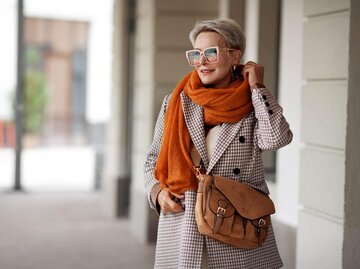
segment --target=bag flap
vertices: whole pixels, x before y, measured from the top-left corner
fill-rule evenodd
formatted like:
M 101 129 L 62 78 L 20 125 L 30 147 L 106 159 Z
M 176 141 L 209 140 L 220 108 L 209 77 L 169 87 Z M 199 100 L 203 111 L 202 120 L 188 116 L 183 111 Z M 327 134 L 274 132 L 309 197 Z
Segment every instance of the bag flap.
M 219 176 L 214 176 L 214 183 L 217 188 L 222 192 L 233 205 L 240 215 L 248 219 L 253 220 L 261 217 L 267 215 L 275 213 L 275 208 L 273 203 L 271 199 L 265 194 L 247 185 L 240 182 L 223 177 Z

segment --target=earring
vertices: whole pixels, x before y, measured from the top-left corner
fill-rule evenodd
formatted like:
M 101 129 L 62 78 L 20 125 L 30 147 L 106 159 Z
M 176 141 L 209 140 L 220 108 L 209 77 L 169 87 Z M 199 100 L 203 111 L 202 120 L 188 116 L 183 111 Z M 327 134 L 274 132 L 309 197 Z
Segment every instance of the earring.
M 239 77 L 238 73 L 236 71 L 236 67 L 238 66 L 234 65 L 231 70 L 231 80 L 234 81 L 238 79 Z

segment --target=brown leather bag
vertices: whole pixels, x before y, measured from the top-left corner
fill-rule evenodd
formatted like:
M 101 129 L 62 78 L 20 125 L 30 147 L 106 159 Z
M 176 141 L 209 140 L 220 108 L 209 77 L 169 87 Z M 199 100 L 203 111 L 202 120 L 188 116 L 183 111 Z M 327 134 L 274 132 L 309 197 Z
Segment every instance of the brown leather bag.
M 265 194 L 247 185 L 235 180 L 219 176 L 202 174 L 199 166 L 194 166 L 197 172 L 197 177 L 199 181 L 195 211 L 196 220 L 199 232 L 204 235 L 214 239 L 233 246 L 239 248 L 253 249 L 262 245 L 266 238 L 268 233 L 268 228 L 271 222 L 270 215 L 275 213 L 275 208 L 271 199 Z M 192 159 L 194 160 L 192 148 Z

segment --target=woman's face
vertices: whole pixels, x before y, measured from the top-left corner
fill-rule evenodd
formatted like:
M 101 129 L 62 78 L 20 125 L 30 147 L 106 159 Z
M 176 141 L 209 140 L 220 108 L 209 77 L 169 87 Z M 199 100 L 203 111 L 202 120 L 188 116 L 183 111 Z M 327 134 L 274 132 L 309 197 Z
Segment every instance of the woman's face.
M 219 61 L 211 64 L 206 62 L 204 56 L 201 57 L 201 64 L 195 67 L 198 74 L 203 85 L 206 86 L 216 88 L 226 88 L 230 84 L 231 80 L 231 69 L 234 64 L 238 64 L 240 60 L 240 50 L 227 52 L 222 48 L 227 48 L 226 42 L 224 38 L 219 34 L 215 32 L 202 32 L 196 37 L 195 44 L 195 49 L 199 49 L 202 51 L 209 47 L 219 46 Z

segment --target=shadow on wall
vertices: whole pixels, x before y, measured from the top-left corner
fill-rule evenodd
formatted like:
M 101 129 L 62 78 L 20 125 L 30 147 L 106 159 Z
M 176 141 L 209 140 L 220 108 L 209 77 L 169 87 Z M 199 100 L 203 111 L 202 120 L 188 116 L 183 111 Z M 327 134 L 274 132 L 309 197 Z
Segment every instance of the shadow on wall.
M 276 235 L 277 244 L 279 249 L 280 254 L 284 264 L 284 268 L 289 269 L 295 269 L 296 265 L 296 235 L 297 231 L 296 228 L 279 221 L 273 220 L 272 218 L 274 231 Z

